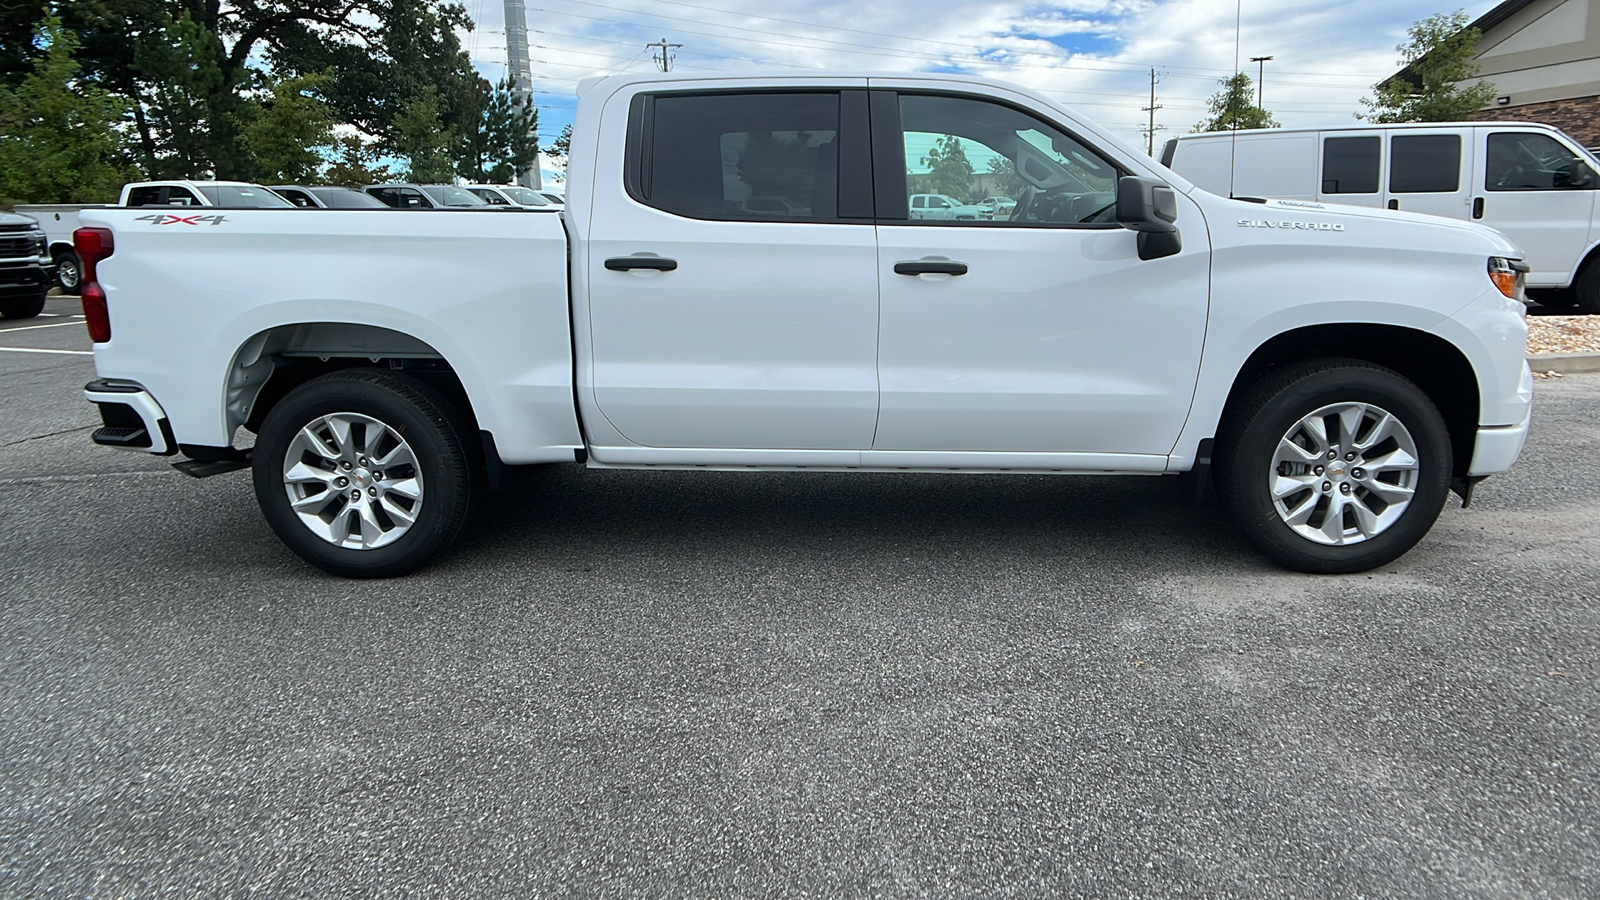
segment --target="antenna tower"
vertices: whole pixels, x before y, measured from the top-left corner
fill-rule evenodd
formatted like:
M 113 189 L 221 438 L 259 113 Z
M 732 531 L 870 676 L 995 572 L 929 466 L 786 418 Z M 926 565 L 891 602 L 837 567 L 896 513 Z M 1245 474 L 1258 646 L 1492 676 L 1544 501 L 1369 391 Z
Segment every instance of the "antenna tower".
M 526 108 L 532 108 L 534 102 L 525 4 L 523 0 L 504 0 L 505 26 L 508 57 L 508 71 L 512 81 L 514 99 Z M 517 174 L 517 184 L 537 190 L 543 187 L 537 156 L 531 168 Z M 537 135 L 532 138 L 537 148 Z

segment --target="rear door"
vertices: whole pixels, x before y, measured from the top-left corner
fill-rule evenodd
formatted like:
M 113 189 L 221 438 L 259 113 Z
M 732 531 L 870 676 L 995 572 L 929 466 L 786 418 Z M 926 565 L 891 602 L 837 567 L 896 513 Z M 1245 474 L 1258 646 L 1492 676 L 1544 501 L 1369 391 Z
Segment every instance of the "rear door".
M 609 116 L 612 126 L 628 121 L 627 178 L 596 187 L 586 261 L 594 402 L 609 424 L 631 443 L 652 448 L 862 450 L 870 447 L 877 416 L 878 292 L 865 80 L 853 89 L 683 91 L 666 89 L 611 101 L 633 104 Z M 622 146 L 624 137 L 612 129 L 600 137 Z
M 1478 220 L 1507 234 L 1524 249 L 1530 268 L 1528 284 L 1540 287 L 1565 287 L 1589 245 L 1598 177 L 1586 158 L 1547 132 L 1488 127 L 1478 127 L 1482 161 L 1476 179 L 1479 189 L 1473 210 Z
M 1388 167 L 1385 198 L 1388 208 L 1465 220 L 1470 217 L 1472 205 L 1472 127 L 1456 128 L 1429 128 L 1425 130 L 1394 130 L 1388 136 Z

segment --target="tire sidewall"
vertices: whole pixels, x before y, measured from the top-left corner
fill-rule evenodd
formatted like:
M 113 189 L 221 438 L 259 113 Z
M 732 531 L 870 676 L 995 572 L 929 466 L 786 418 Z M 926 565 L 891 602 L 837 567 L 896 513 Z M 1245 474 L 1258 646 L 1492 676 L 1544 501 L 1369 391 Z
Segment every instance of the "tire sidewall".
M 82 286 L 82 263 L 74 251 L 65 251 L 57 259 L 57 271 L 56 282 L 65 293 L 72 295 L 80 295 Z M 70 283 L 62 276 L 69 266 L 71 271 L 76 273 L 74 280 Z
M 1398 375 L 1380 369 L 1355 366 L 1324 371 L 1320 379 L 1313 374 L 1293 382 L 1266 401 L 1237 437 L 1235 465 L 1230 466 L 1228 492 L 1233 499 L 1234 514 L 1251 540 L 1270 556 L 1300 571 L 1335 573 L 1363 571 L 1390 562 L 1414 546 L 1431 528 L 1448 496 L 1452 457 L 1449 433 L 1441 415 L 1422 391 Z M 1290 428 L 1303 417 L 1324 406 L 1353 402 L 1377 405 L 1400 419 L 1417 445 L 1419 467 L 1414 496 L 1400 519 L 1376 537 L 1348 545 L 1322 545 L 1298 535 L 1278 514 L 1269 489 L 1269 474 L 1277 445 Z
M 284 398 L 266 417 L 259 433 L 252 461 L 254 489 L 266 520 L 280 539 L 304 559 L 327 571 L 351 577 L 387 577 L 408 573 L 454 538 L 456 523 L 450 513 L 471 494 L 465 474 L 453 468 L 467 465 L 458 443 L 453 447 L 443 431 L 449 424 L 432 419 L 425 411 L 380 384 L 333 376 L 311 381 Z M 297 431 L 322 416 L 334 413 L 354 413 L 369 416 L 396 430 L 412 448 L 423 482 L 422 511 L 407 533 L 386 546 L 366 551 L 335 546 L 309 530 L 290 507 L 282 475 L 285 455 Z

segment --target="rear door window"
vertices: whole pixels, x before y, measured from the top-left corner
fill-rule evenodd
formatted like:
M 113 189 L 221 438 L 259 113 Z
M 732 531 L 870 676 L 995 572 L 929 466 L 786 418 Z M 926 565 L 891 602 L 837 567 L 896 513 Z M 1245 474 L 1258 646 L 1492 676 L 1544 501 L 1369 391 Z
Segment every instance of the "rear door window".
M 1460 189 L 1461 137 L 1455 134 L 1439 135 L 1397 135 L 1391 138 L 1391 155 L 1389 189 L 1390 193 L 1451 193 Z
M 1323 142 L 1322 194 L 1376 194 L 1380 188 L 1381 140 L 1376 134 L 1371 136 L 1329 137 Z

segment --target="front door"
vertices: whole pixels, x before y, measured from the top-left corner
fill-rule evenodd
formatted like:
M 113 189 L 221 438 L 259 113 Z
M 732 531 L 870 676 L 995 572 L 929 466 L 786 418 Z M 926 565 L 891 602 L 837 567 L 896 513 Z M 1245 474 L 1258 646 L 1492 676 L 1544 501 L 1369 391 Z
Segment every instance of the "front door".
M 878 287 L 864 90 L 808 90 L 793 92 L 663 92 L 634 98 L 628 184 L 596 188 L 587 261 L 594 402 L 607 421 L 633 445 L 662 448 L 862 450 L 870 447 L 877 414 Z
M 1184 248 L 1179 255 L 1148 261 L 1138 258 L 1136 235 L 1113 221 L 1118 167 L 1086 142 L 1018 105 L 953 94 L 875 91 L 872 105 L 879 206 L 879 280 L 882 306 L 879 357 L 881 401 L 874 451 L 1001 451 L 1077 455 L 1090 467 L 1159 469 L 1177 438 L 1191 404 L 1206 324 L 1210 254 L 1206 228 L 1197 207 L 1181 196 L 1179 221 Z M 939 222 L 908 218 L 906 195 L 944 193 L 965 201 L 988 196 L 1012 198 L 1017 204 L 1008 219 Z
M 1531 270 L 1527 280 L 1531 287 L 1565 287 L 1588 246 L 1598 178 L 1590 164 L 1578 153 L 1547 133 L 1486 128 L 1478 128 L 1483 144 L 1481 174 L 1477 182 L 1481 187 L 1474 209 L 1482 223 L 1502 231 L 1523 249 Z

